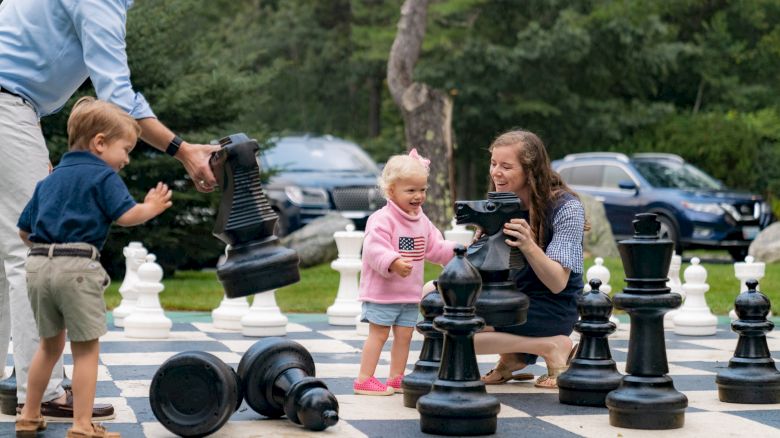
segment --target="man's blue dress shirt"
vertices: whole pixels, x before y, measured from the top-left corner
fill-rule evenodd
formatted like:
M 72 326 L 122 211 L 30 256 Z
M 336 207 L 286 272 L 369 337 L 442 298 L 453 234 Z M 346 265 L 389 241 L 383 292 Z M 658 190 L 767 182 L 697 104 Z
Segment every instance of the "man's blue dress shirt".
M 0 6 L 0 88 L 24 98 L 33 104 L 39 117 L 57 112 L 87 78 L 91 78 L 99 99 L 114 103 L 137 119 L 155 116 L 143 95 L 132 90 L 125 43 L 127 11 L 133 0 L 4 0 Z

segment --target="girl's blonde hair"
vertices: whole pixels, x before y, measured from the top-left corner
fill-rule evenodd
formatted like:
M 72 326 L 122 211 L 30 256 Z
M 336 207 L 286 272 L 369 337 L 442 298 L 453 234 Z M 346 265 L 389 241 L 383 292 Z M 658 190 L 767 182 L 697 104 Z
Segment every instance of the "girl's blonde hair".
M 88 151 L 90 141 L 98 134 L 104 134 L 107 141 L 133 134 L 137 137 L 141 134 L 141 129 L 135 119 L 126 112 L 114 104 L 87 96 L 79 99 L 74 105 L 67 123 L 68 143 L 69 151 Z
M 429 161 L 417 155 L 415 150 L 412 155 L 395 155 L 390 158 L 385 165 L 378 181 L 379 187 L 386 199 L 388 196 L 388 189 L 399 180 L 416 176 L 423 176 L 427 179 L 429 173 L 428 162 Z

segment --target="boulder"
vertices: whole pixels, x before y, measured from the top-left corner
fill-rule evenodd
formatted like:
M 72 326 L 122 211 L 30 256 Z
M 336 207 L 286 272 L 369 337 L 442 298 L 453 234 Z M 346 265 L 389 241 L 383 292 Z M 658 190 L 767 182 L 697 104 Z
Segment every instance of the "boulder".
M 586 220 L 590 223 L 590 230 L 585 232 L 584 239 L 584 250 L 586 256 L 601 257 L 619 257 L 619 254 L 614 236 L 611 229 L 611 226 L 606 216 L 605 210 L 602 202 L 598 201 L 593 197 L 587 194 L 581 193 L 577 193 L 585 209 Z
M 338 231 L 344 231 L 347 225 L 353 222 L 337 213 L 330 213 L 322 217 L 316 219 L 300 229 L 282 238 L 280 243 L 284 246 L 297 251 L 300 259 L 300 267 L 305 268 L 329 262 L 337 258 L 338 252 L 334 237 L 334 233 Z
M 775 222 L 760 232 L 750 246 L 748 252 L 752 256 L 758 261 L 766 263 L 770 263 L 780 261 L 780 222 Z

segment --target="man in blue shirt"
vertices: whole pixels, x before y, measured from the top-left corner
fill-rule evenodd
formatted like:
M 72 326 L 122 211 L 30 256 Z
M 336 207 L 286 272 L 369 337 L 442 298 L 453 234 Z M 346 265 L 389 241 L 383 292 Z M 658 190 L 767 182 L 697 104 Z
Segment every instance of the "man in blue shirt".
M 99 99 L 114 103 L 136 119 L 141 128 L 141 138 L 149 144 L 172 155 L 183 164 L 199 191 L 213 191 L 216 181 L 208 166 L 208 158 L 219 146 L 191 144 L 182 140 L 158 120 L 143 96 L 131 87 L 125 40 L 127 11 L 133 0 L 4 0 L 0 5 L 0 188 L 0 295 L 0 364 L 5 364 L 9 337 L 13 338 L 13 353 L 18 387 L 17 396 L 19 404 L 26 400 L 27 369 L 38 346 L 38 337 L 27 293 L 24 265 L 27 250 L 17 235 L 16 223 L 24 207 L 32 195 L 36 182 L 47 176 L 49 165 L 48 153 L 39 122 L 40 118 L 57 112 L 89 76 Z M 61 388 L 62 364 L 59 360 L 43 398 L 45 409 L 62 419 L 72 418 L 72 398 Z M 94 419 L 112 418 L 114 414 L 111 405 L 95 405 Z

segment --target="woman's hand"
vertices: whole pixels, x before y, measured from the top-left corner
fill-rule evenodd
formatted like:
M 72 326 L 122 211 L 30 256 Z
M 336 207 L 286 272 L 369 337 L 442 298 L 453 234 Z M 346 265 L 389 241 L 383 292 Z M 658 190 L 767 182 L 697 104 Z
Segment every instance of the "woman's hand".
M 512 219 L 504 225 L 503 231 L 505 235 L 515 238 L 513 239 L 506 239 L 505 242 L 510 246 L 516 247 L 524 253 L 537 245 L 535 240 L 535 236 L 528 222 L 524 219 Z

